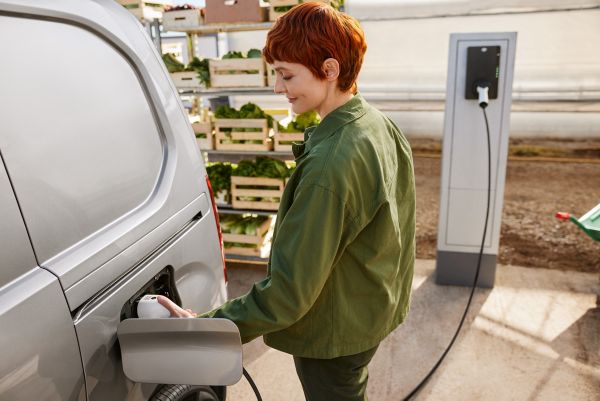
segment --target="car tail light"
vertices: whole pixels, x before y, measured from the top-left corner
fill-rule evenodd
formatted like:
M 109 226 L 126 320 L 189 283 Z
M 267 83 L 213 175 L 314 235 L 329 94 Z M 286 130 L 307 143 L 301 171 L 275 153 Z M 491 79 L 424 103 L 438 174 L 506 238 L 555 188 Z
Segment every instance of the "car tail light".
M 209 190 L 212 206 L 218 233 L 221 255 L 224 271 L 224 277 L 226 282 L 228 281 L 226 265 L 225 263 L 224 250 L 223 238 L 220 226 L 219 217 L 212 188 L 208 175 L 206 175 L 206 182 Z

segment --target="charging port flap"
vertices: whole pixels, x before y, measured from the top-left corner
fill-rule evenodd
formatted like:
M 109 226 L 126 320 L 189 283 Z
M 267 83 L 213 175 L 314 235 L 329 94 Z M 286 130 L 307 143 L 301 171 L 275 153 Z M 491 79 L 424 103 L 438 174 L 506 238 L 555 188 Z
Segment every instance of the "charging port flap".
M 164 318 L 160 319 L 126 319 L 119 324 L 117 333 L 122 355 L 123 370 L 126 376 L 134 382 L 147 383 L 204 385 L 231 385 L 237 383 L 242 375 L 242 348 L 240 334 L 234 323 L 226 319 L 176 318 Z

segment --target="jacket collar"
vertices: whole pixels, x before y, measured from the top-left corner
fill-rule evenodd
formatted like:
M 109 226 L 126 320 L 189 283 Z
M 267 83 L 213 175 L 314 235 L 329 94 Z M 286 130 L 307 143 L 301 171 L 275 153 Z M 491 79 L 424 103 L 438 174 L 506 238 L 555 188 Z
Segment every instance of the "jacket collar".
M 308 127 L 304 133 L 304 142 L 301 144 L 292 144 L 292 150 L 296 159 L 298 159 L 306 154 L 320 142 L 334 134 L 343 126 L 354 121 L 365 114 L 368 104 L 359 92 L 347 102 L 331 112 L 316 126 Z

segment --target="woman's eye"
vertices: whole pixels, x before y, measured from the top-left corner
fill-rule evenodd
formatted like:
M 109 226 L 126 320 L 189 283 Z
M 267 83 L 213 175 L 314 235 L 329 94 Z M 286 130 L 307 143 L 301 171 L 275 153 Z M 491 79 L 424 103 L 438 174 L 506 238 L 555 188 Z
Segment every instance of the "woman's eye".
M 292 77 L 293 76 L 283 76 L 282 74 L 282 79 L 286 81 L 290 80 Z

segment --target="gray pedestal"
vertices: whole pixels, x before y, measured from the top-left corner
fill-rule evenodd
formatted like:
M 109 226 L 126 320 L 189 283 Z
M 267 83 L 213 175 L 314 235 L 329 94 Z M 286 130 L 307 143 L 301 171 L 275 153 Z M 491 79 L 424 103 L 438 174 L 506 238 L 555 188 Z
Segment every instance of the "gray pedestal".
M 436 284 L 444 285 L 467 286 L 472 287 L 475 277 L 478 259 L 478 253 L 471 253 L 444 251 L 438 251 L 436 264 L 435 279 Z M 480 272 L 477 283 L 477 287 L 488 288 L 492 288 L 494 284 L 497 255 L 491 255 L 483 254 L 482 256 Z

